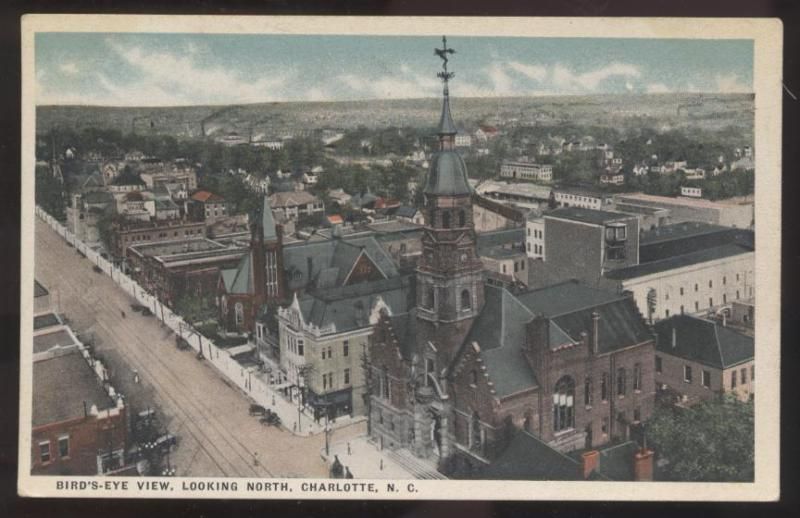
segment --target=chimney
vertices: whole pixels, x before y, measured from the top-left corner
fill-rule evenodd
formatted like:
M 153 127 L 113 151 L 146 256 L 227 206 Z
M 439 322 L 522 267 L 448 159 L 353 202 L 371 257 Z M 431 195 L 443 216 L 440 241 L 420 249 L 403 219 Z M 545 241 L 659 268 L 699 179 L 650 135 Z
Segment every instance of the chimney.
M 651 450 L 644 447 L 639 449 L 634 456 L 634 481 L 653 481 L 654 452 Z
M 600 316 L 597 311 L 593 311 L 591 315 L 592 321 L 592 333 L 591 337 L 592 343 L 592 350 L 593 354 L 599 354 L 599 326 Z
M 588 479 L 593 471 L 597 471 L 599 468 L 600 458 L 598 450 L 591 450 L 586 452 L 581 455 L 582 461 L 582 474 L 584 479 Z

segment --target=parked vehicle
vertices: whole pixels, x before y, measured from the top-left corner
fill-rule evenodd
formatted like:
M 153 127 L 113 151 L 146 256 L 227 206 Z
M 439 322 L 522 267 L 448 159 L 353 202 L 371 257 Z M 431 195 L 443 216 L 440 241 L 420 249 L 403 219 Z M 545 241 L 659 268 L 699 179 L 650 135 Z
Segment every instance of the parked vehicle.
M 141 310 L 141 314 L 144 316 L 151 316 L 153 315 L 152 311 L 148 308 L 147 307 L 143 307 Z
M 98 265 L 94 265 L 92 268 L 95 273 L 103 273 L 103 271 Z
M 254 404 L 251 404 L 249 408 L 249 415 L 253 416 L 256 415 L 262 416 L 268 413 L 269 411 L 262 406 Z
M 130 304 L 130 308 L 135 312 L 139 312 L 146 308 L 145 307 L 145 306 L 135 303 L 131 303 L 133 304 Z
M 155 440 L 155 447 L 162 450 L 171 448 L 177 445 L 177 438 L 175 435 L 167 433 L 159 437 Z

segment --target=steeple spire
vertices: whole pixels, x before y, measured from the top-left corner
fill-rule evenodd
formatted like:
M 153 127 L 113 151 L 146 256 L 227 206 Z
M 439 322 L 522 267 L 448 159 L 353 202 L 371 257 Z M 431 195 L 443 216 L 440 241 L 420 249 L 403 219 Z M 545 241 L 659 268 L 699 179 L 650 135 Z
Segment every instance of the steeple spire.
M 449 102 L 449 88 L 448 86 L 449 80 L 453 78 L 455 74 L 447 70 L 448 58 L 448 54 L 454 54 L 455 50 L 447 47 L 446 37 L 442 36 L 443 48 L 434 50 L 435 55 L 439 56 L 443 62 L 442 64 L 443 70 L 436 75 L 443 81 L 443 103 L 438 132 L 442 145 L 442 149 L 446 148 L 446 142 L 452 141 L 453 137 L 457 132 L 455 125 L 452 119 Z

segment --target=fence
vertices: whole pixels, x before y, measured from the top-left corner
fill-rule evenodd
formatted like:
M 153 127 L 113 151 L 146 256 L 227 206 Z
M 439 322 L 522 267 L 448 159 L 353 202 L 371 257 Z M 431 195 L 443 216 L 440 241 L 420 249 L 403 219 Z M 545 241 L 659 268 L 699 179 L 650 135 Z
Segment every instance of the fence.
M 255 367 L 243 367 L 224 349 L 218 347 L 210 340 L 144 289 L 112 263 L 84 243 L 58 221 L 37 205 L 35 210 L 38 217 L 47 224 L 77 250 L 109 276 L 120 287 L 142 305 L 150 309 L 154 315 L 175 333 L 183 338 L 196 352 L 200 353 L 221 373 L 257 403 L 266 408 L 271 408 L 279 414 L 284 424 L 288 425 L 298 419 L 296 407 L 280 398 L 276 399 L 272 388 L 267 381 L 257 376 L 259 370 Z M 321 428 L 303 414 L 299 431 L 293 431 L 297 435 L 310 435 L 321 432 Z

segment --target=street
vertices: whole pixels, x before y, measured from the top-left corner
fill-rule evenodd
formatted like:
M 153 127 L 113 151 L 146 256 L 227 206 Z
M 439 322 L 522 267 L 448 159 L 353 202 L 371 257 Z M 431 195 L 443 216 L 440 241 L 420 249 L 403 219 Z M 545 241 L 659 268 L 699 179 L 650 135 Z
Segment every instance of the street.
M 279 477 L 327 477 L 327 471 L 319 453 L 324 444 L 324 436 L 298 437 L 284 430 L 262 424 L 248 413 L 250 401 L 207 362 L 196 359 L 193 351 L 181 351 L 176 348 L 174 335 L 154 317 L 143 316 L 129 309 L 134 300 L 118 287 L 107 275 L 93 272 L 91 262 L 80 255 L 46 224 L 36 219 L 35 277 L 49 289 L 58 312 L 66 315 L 74 329 L 83 337 L 92 336 L 96 352 L 112 371 L 112 381 L 137 411 L 150 406 L 155 408 L 170 433 L 179 436 L 178 448 L 169 456 L 178 476 Z M 364 434 L 364 422 L 334 431 L 336 441 Z M 134 380 L 134 372 L 138 373 L 138 384 Z

